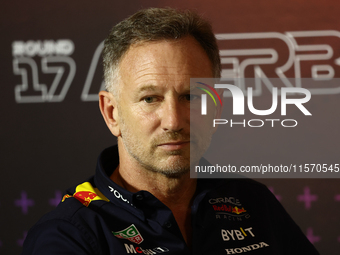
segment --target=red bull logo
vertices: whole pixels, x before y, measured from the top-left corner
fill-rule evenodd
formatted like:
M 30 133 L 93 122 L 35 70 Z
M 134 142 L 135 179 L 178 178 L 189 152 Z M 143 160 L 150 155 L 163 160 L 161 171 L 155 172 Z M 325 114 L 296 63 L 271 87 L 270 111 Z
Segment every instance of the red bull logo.
M 238 215 L 246 212 L 247 211 L 243 208 L 245 207 L 239 208 L 236 206 L 235 207 L 228 205 L 220 205 L 222 206 L 213 205 L 214 210 L 217 211 L 228 212 L 233 213 Z
M 63 197 L 62 202 L 63 202 L 68 198 L 73 197 L 77 199 L 79 201 L 85 206 L 88 207 L 91 202 L 95 200 L 100 200 L 109 201 L 98 189 L 93 187 L 89 182 L 86 182 L 81 184 L 76 187 L 76 191 L 72 196 L 67 194 Z
M 242 213 L 247 211 L 242 207 L 242 209 L 241 209 L 236 206 L 237 207 L 234 207 L 232 212 L 237 214 L 241 214 Z
M 66 198 L 72 197 L 72 196 L 67 194 L 65 195 L 64 195 L 61 202 L 64 202 Z
M 88 207 L 88 206 L 95 197 L 97 197 L 97 194 L 93 193 L 94 192 L 84 191 L 79 191 L 81 192 L 77 192 L 72 196 L 74 197 L 84 205 Z

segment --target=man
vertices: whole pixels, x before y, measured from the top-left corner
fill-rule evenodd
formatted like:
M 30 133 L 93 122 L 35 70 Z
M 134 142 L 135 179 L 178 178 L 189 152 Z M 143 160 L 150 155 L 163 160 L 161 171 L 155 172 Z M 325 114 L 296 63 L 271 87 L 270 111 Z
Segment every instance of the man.
M 101 112 L 109 129 L 118 139 L 118 147 L 107 148 L 99 158 L 95 176 L 67 192 L 56 210 L 42 218 L 31 230 L 25 242 L 23 254 L 127 254 L 131 253 L 156 254 L 234 254 L 246 252 L 253 254 L 318 254 L 274 197 L 263 185 L 251 180 L 198 180 L 190 178 L 190 163 L 198 162 L 199 158 L 190 158 L 190 149 L 195 151 L 197 155 L 202 155 L 209 145 L 210 135 L 207 139 L 202 134 L 215 132 L 203 124 L 198 126 L 194 133 L 190 134 L 190 104 L 196 97 L 191 94 L 190 78 L 204 77 L 208 78 L 219 77 L 221 68 L 218 49 L 210 25 L 193 12 L 181 12 L 170 9 L 146 9 L 138 12 L 114 27 L 106 40 L 103 53 L 106 90 L 99 93 Z M 216 116 L 220 115 L 220 109 L 216 109 Z

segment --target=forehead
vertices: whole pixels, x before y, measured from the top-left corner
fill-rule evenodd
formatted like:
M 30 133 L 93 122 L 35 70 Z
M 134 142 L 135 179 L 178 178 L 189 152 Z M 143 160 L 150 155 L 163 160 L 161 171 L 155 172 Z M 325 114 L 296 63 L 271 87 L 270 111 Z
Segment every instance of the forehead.
M 147 83 L 178 82 L 189 82 L 189 78 L 206 77 L 213 77 L 212 65 L 207 55 L 199 43 L 192 37 L 187 37 L 179 40 L 165 40 L 153 42 L 146 42 L 136 45 L 132 45 L 123 58 L 119 67 L 120 75 L 124 85 L 143 86 Z

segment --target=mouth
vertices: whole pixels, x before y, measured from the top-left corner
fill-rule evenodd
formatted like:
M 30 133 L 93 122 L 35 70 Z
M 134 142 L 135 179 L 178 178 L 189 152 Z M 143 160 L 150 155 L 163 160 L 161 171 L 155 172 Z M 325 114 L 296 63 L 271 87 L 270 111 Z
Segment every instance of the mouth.
M 158 144 L 158 148 L 159 147 L 165 150 L 177 150 L 182 149 L 190 145 L 190 141 L 175 141 L 173 142 L 168 142 L 160 144 Z

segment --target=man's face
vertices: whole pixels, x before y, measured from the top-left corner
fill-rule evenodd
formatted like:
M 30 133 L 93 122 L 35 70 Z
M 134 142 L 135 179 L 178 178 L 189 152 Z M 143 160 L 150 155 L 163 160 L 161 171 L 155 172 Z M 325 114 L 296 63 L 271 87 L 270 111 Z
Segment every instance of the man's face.
M 190 78 L 199 77 L 212 77 L 211 61 L 196 40 L 190 37 L 175 41 L 167 41 L 147 42 L 140 45 L 132 45 L 120 63 L 120 84 L 118 100 L 118 121 L 121 134 L 120 139 L 129 157 L 137 162 L 144 168 L 148 170 L 161 173 L 167 176 L 180 176 L 190 170 L 190 147 L 199 147 L 203 152 L 208 146 L 210 139 L 202 138 L 199 133 L 190 135 L 190 95 Z M 207 130 L 201 130 L 200 132 L 207 134 Z

